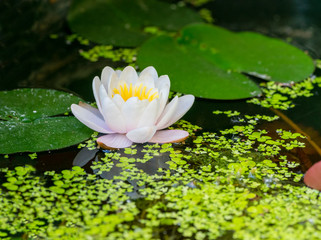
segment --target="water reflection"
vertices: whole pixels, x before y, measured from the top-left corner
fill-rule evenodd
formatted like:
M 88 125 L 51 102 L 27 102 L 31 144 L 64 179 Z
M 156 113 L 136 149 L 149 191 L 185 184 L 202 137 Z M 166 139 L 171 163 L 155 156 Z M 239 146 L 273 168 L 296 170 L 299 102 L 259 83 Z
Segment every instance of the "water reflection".
M 168 152 L 153 156 L 153 158 L 145 162 L 138 162 L 137 159 L 143 159 L 146 153 L 142 151 L 144 149 L 144 145 L 139 145 L 134 149 L 138 149 L 137 154 L 130 156 L 130 157 L 135 159 L 135 161 L 129 161 L 132 165 L 131 169 L 134 169 L 138 172 L 142 172 L 146 174 L 151 176 L 156 175 L 160 175 L 159 169 L 168 170 L 169 166 L 166 162 L 170 161 L 170 157 Z M 90 166 L 102 164 L 103 166 L 104 162 L 102 159 L 106 156 L 102 153 L 112 153 L 112 151 L 104 150 L 104 151 L 100 151 L 96 149 L 91 150 L 85 147 L 81 149 L 74 159 L 72 165 L 77 166 L 84 167 L 91 162 Z M 103 171 L 99 168 L 93 168 L 93 174 L 99 174 L 100 177 L 105 179 L 112 180 L 115 182 L 123 181 L 116 177 L 122 176 L 125 171 L 131 171 L 120 166 L 121 161 L 117 159 L 109 159 L 108 165 L 109 164 L 113 166 L 107 171 Z M 143 195 L 139 193 L 140 188 L 141 189 L 145 187 L 138 185 L 139 180 L 128 177 L 125 181 L 132 185 L 133 189 L 125 194 L 132 199 L 136 199 L 144 197 Z M 120 157 L 124 157 L 128 158 L 127 154 L 122 150 L 116 152 L 120 153 Z

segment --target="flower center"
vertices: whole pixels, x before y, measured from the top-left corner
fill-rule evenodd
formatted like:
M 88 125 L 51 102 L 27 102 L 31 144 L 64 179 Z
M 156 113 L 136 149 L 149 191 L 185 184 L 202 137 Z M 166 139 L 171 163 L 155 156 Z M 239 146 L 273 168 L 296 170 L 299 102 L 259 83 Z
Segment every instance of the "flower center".
M 144 100 L 146 99 L 150 101 L 154 100 L 154 99 L 159 97 L 158 92 L 158 91 L 151 88 L 147 90 L 147 87 L 142 84 L 133 87 L 133 86 L 131 83 L 129 86 L 125 83 L 126 84 L 120 85 L 118 89 L 116 88 L 113 89 L 113 97 L 115 94 L 119 94 L 126 102 L 129 98 L 133 97 L 137 97 L 140 100 Z

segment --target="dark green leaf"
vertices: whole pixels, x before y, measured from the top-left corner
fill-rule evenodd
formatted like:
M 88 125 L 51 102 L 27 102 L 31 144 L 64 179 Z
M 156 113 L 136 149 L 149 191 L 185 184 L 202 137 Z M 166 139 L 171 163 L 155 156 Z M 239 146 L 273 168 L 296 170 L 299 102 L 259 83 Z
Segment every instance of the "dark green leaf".
M 168 74 L 172 81 L 172 89 L 184 93 L 191 93 L 199 97 L 218 99 L 236 99 L 253 97 L 261 92 L 258 87 L 252 80 L 240 73 L 245 73 L 267 80 L 276 81 L 284 83 L 295 82 L 305 79 L 314 71 L 314 65 L 312 59 L 300 50 L 279 40 L 266 37 L 256 33 L 233 33 L 227 30 L 217 27 L 204 24 L 196 24 L 185 27 L 182 31 L 180 37 L 175 39 L 167 36 L 163 36 L 155 37 L 145 42 L 138 53 L 138 58 L 137 62 L 141 69 L 152 64 L 161 74 Z
M 198 14 L 187 8 L 155 0 L 141 0 L 137 1 L 129 0 L 74 0 L 71 5 L 68 17 L 69 25 L 73 31 L 90 40 L 102 44 L 111 44 L 115 46 L 137 46 L 150 36 L 143 31 L 146 26 L 156 26 L 163 30 L 172 31 L 177 31 L 185 25 L 194 22 L 202 22 Z
M 202 98 L 225 99 L 238 99 L 256 96 L 260 93 L 260 89 L 255 83 L 245 76 L 236 72 L 229 71 L 225 71 L 198 54 L 193 54 L 170 37 L 166 36 L 159 36 L 161 37 L 154 38 L 145 43 L 139 52 L 138 65 L 142 68 L 152 65 L 155 67 L 160 74 L 168 74 L 171 80 L 171 89 L 177 91 L 184 93 L 189 93 Z
M 59 115 L 69 111 L 71 103 L 78 103 L 81 99 L 70 94 L 54 90 L 36 89 L 18 89 L 16 90 L 0 92 L 0 154 L 8 154 L 18 152 L 38 152 L 53 149 L 57 149 L 73 145 L 89 138 L 93 131 L 89 129 L 81 123 L 75 117 L 66 116 L 50 117 L 55 115 Z

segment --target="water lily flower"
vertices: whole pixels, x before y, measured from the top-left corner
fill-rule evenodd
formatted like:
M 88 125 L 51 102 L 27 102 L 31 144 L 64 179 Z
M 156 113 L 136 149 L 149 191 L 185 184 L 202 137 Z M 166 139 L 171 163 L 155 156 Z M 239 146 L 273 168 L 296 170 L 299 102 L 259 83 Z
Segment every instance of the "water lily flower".
M 190 109 L 194 102 L 194 95 L 187 95 L 180 97 L 175 97 L 167 104 L 170 86 L 169 76 L 165 75 L 159 77 L 154 67 L 147 67 L 138 75 L 133 67 L 128 66 L 122 71 L 117 70 L 115 71 L 110 67 L 105 67 L 102 72 L 101 76 L 101 80 L 96 76 L 93 81 L 93 91 L 98 109 L 84 103 L 72 104 L 71 109 L 75 117 L 84 124 L 95 131 L 107 134 L 97 138 L 97 143 L 104 148 L 124 148 L 130 146 L 134 143 L 143 143 L 147 142 L 156 143 L 162 143 L 179 142 L 185 140 L 189 134 L 183 130 L 163 130 L 176 122 Z

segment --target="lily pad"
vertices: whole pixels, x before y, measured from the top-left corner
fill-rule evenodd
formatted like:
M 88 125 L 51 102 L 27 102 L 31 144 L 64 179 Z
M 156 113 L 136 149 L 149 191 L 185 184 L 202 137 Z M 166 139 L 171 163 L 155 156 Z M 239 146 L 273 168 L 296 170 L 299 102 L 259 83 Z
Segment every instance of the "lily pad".
M 158 36 L 148 40 L 143 44 L 138 53 L 137 63 L 141 69 L 152 64 L 161 74 L 168 74 L 172 80 L 172 89 L 180 92 L 193 94 L 199 97 L 217 99 L 232 99 L 249 98 L 259 94 L 260 90 L 256 83 L 245 75 L 252 75 L 265 80 L 275 81 L 283 83 L 287 83 L 300 81 L 306 78 L 312 74 L 314 70 L 314 65 L 312 59 L 300 50 L 280 40 L 271 38 L 255 33 L 234 33 L 219 27 L 203 24 L 194 24 L 184 28 L 181 32 L 180 37 L 175 38 L 168 36 Z
M 142 0 L 138 1 L 128 0 L 73 0 L 68 15 L 68 21 L 72 31 L 94 42 L 102 44 L 110 44 L 116 46 L 137 46 L 147 39 L 150 35 L 144 32 L 144 28 L 150 26 L 158 27 L 163 30 L 172 31 L 176 31 L 189 23 L 202 22 L 200 16 L 192 10 L 185 7 L 155 0 Z
M 78 103 L 81 99 L 71 94 L 54 90 L 38 89 L 30 89 L 26 88 L 0 92 L 0 154 L 8 154 L 18 152 L 36 152 L 67 147 L 83 141 L 91 136 L 92 131 L 81 123 L 76 118 L 69 116 L 58 116 L 70 111 L 70 105 L 73 103 Z

